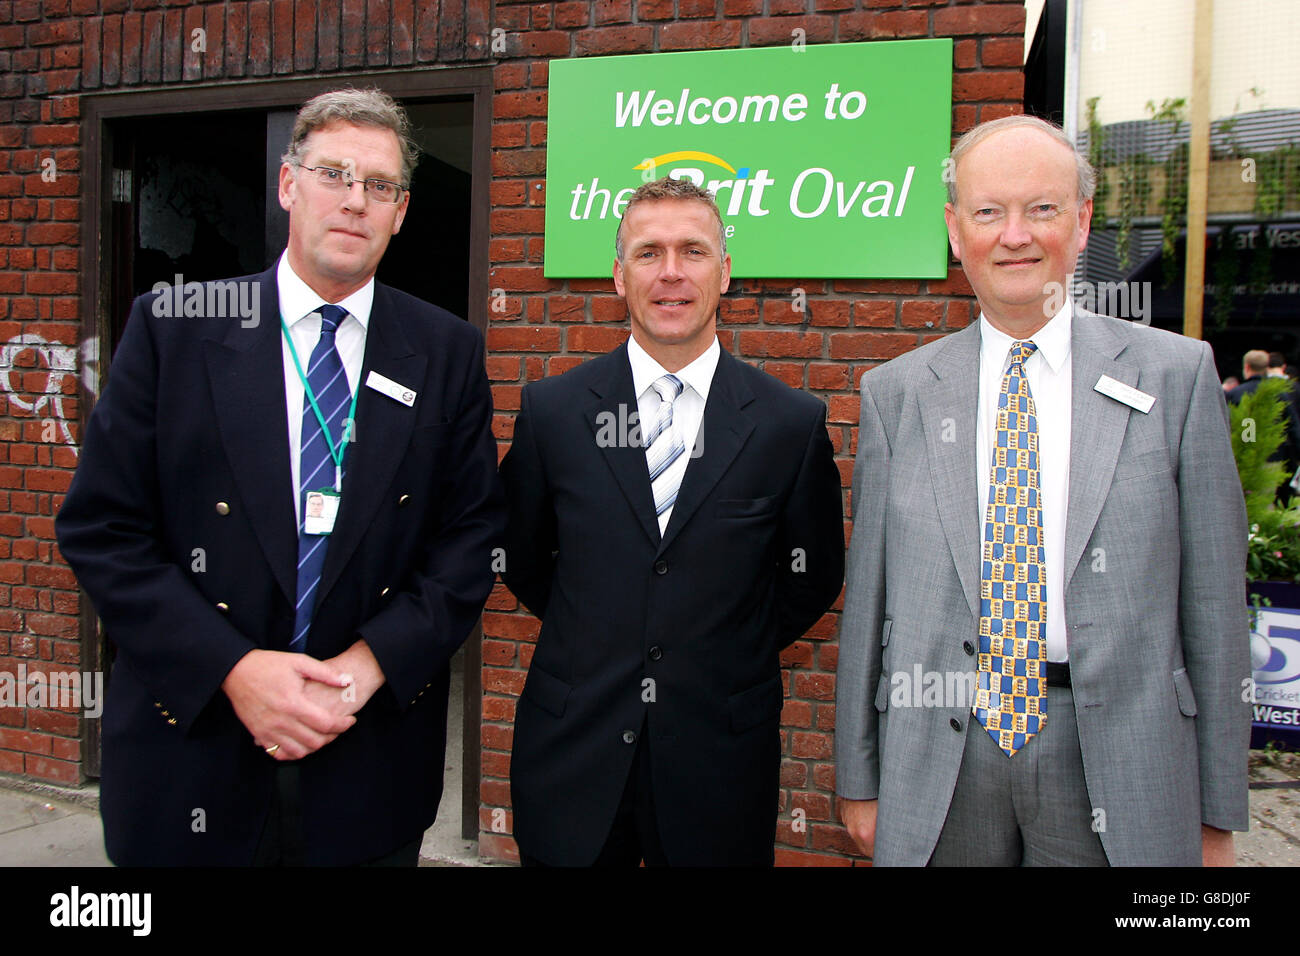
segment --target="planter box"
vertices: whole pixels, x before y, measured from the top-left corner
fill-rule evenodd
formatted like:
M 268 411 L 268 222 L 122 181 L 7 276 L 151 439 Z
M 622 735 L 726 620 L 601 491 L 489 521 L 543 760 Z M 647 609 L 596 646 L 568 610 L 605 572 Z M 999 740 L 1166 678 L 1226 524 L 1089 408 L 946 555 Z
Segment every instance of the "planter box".
M 1251 631 L 1251 658 L 1253 678 L 1255 682 L 1251 747 L 1259 750 L 1272 740 L 1283 749 L 1300 752 L 1300 584 L 1285 582 L 1248 582 L 1248 595 L 1258 595 L 1261 600 L 1267 599 L 1271 605 L 1259 609 Z

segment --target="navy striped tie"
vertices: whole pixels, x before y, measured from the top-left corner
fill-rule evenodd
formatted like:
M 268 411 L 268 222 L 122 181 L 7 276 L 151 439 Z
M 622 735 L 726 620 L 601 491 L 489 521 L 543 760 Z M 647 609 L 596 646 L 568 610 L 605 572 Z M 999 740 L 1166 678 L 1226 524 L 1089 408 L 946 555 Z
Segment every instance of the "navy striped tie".
M 335 483 L 335 464 L 330 448 L 309 398 L 304 394 L 300 448 L 299 497 L 299 553 L 297 575 L 297 602 L 291 651 L 304 653 L 329 539 L 328 535 L 307 534 L 303 532 L 303 518 L 306 514 L 306 496 L 309 491 L 333 488 Z M 319 309 L 322 319 L 320 338 L 309 359 L 307 379 L 321 413 L 328 424 L 330 438 L 336 445 L 342 442 L 351 396 L 342 361 L 335 344 L 335 332 L 347 313 L 337 306 L 326 304 Z

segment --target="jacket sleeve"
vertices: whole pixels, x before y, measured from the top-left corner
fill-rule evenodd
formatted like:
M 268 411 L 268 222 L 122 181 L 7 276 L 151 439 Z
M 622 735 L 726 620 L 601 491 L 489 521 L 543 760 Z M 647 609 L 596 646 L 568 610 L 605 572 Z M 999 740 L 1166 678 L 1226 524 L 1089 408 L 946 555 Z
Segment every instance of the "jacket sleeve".
M 1247 767 L 1250 726 L 1250 666 L 1245 584 L 1246 526 L 1244 501 L 1230 445 L 1227 414 L 1209 345 L 1203 344 L 1181 437 L 1178 474 L 1181 557 L 1179 612 L 1184 660 L 1197 704 L 1196 720 L 1203 823 L 1222 829 L 1246 830 L 1249 825 Z
M 534 418 L 529 387 L 524 387 L 520 411 L 516 419 L 512 444 L 500 467 L 507 499 L 506 564 L 502 577 L 515 596 L 538 618 L 544 617 L 555 571 L 555 553 L 558 543 L 554 509 L 534 428 Z
M 843 508 L 839 474 L 825 425 L 826 412 L 823 404 L 819 414 L 814 418 L 797 477 L 783 513 L 778 547 L 777 606 L 780 624 L 779 646 L 784 648 L 804 634 L 836 600 L 843 586 L 844 568 Z
M 160 481 L 156 469 L 156 426 L 159 355 L 147 307 L 153 296 L 137 298 L 112 362 L 110 380 L 89 418 L 76 472 L 55 522 L 59 548 L 98 613 L 110 638 L 122 651 L 130 667 L 185 733 L 216 693 L 232 666 L 254 646 L 196 589 L 184 569 L 166 552 L 161 530 L 168 517 L 161 513 Z
M 889 486 L 890 450 L 881 418 L 871 392 L 869 374 L 861 382 L 861 409 L 851 498 L 853 525 L 849 549 L 845 604 L 841 620 L 836 687 L 836 732 L 835 737 L 836 793 L 847 799 L 877 799 L 880 780 L 877 710 L 873 701 L 882 669 L 881 637 L 885 602 L 885 543 L 886 493 Z

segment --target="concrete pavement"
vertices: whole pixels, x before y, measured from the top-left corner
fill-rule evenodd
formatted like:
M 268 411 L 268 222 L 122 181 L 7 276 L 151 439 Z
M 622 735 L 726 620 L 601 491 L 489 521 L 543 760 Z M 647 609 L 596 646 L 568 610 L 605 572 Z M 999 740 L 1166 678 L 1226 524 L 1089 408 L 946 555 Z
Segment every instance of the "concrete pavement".
M 103 847 L 96 786 L 74 790 L 0 776 L 0 866 L 110 866 Z M 1300 754 L 1269 756 L 1253 752 L 1251 759 L 1251 831 L 1236 836 L 1238 866 L 1300 866 Z M 478 866 L 477 842 L 460 839 L 460 748 L 449 748 L 446 783 L 437 822 L 425 835 L 421 856 L 421 866 Z M 449 744 L 460 740 L 460 706 L 454 701 L 449 716 Z

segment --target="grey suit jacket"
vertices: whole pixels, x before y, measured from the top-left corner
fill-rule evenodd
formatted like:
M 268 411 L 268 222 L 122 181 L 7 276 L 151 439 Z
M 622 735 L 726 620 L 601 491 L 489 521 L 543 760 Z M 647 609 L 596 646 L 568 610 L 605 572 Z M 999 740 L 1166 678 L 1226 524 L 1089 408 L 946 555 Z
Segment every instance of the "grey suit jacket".
M 1246 514 L 1228 437 L 1226 406 L 1208 344 L 1076 309 L 1072 330 L 1072 431 L 1065 549 L 1064 596 L 1074 700 L 1090 804 L 1106 855 L 1113 865 L 1199 865 L 1201 824 L 1246 829 L 1250 670 L 1245 596 Z M 980 332 L 977 324 L 869 371 L 861 380 L 861 415 L 853 487 L 853 526 L 838 665 L 836 754 L 838 794 L 849 799 L 879 798 L 875 864 L 923 865 L 932 853 L 943 825 L 960 767 L 971 704 L 916 696 L 904 706 L 891 705 L 891 679 L 897 674 L 960 675 L 974 671 L 979 612 L 980 552 L 975 451 Z M 1147 415 L 1093 389 L 1103 374 L 1156 397 Z

